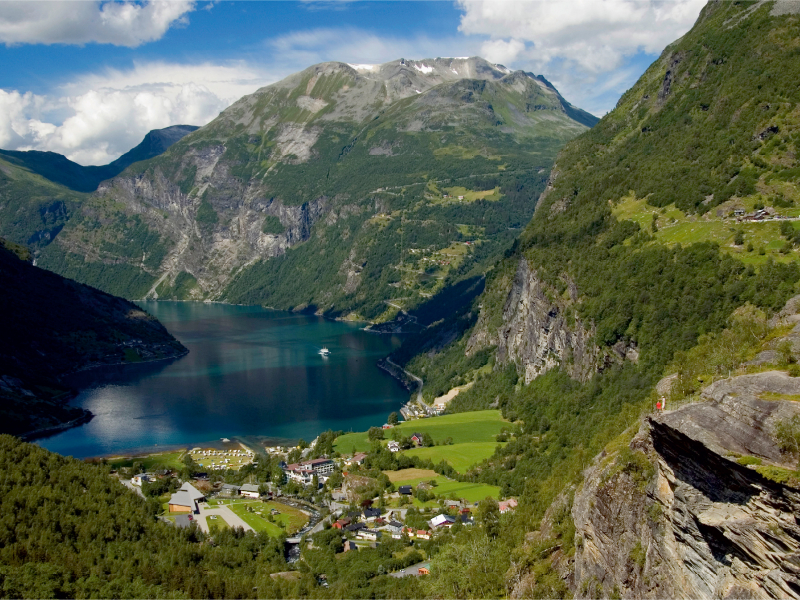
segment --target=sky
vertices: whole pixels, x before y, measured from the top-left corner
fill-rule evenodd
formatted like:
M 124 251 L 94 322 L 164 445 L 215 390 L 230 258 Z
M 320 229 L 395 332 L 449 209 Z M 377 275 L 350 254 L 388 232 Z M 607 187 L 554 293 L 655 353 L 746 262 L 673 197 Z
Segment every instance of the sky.
M 99 1 L 0 0 L 0 149 L 56 151 L 83 165 L 106 164 L 138 144 L 149 130 L 176 124 L 205 125 L 240 97 L 318 62 L 381 63 L 400 58 L 414 59 L 472 56 L 546 76 L 571 103 L 602 117 L 668 45 L 691 28 L 706 0 L 502 0 L 408 1 L 308 0 L 295 2 L 246 0 L 229 2 L 183 0 Z

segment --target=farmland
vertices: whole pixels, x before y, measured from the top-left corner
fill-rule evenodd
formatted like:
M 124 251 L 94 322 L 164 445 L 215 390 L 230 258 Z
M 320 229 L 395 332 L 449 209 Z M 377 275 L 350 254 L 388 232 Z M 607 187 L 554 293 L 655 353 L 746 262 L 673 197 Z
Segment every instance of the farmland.
M 500 491 L 498 487 L 480 483 L 462 482 L 451 480 L 432 471 L 419 469 L 409 469 L 398 471 L 384 471 L 397 488 L 402 485 L 411 485 L 415 487 L 421 482 L 435 481 L 436 485 L 429 491 L 441 497 L 448 498 L 452 497 L 458 499 L 462 498 L 470 502 L 477 502 L 488 496 L 498 498 Z
M 490 443 L 494 444 L 496 436 L 507 423 L 502 418 L 499 410 L 480 411 L 460 413 L 418 420 L 401 422 L 396 428 L 403 436 L 409 436 L 416 432 L 430 434 L 436 443 L 440 443 L 448 438 L 452 438 L 453 446 L 442 447 L 445 454 L 451 449 L 460 444 Z M 345 454 L 353 452 L 365 452 L 369 450 L 371 445 L 366 432 L 343 434 L 336 440 L 335 447 L 338 452 Z M 385 431 L 386 438 L 391 438 L 392 430 Z

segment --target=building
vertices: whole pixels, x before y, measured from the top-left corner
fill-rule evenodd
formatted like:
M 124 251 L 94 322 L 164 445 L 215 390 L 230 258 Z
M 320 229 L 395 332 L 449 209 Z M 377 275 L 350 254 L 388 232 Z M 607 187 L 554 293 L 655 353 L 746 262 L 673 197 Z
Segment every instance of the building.
M 498 506 L 501 514 L 503 514 L 507 512 L 512 511 L 518 506 L 518 501 L 514 498 L 509 498 L 508 500 L 504 500 L 499 502 Z
M 168 504 L 169 508 L 169 512 L 180 512 L 189 511 L 194 512 L 198 511 L 197 502 L 205 500 L 204 494 L 200 492 L 189 483 L 184 483 L 179 490 L 172 494 Z
M 342 518 L 344 519 L 339 519 L 332 524 L 332 528 L 336 529 L 341 530 L 345 528 L 349 525 L 351 524 L 351 519 L 347 518 Z
M 419 567 L 418 571 L 419 575 L 429 575 L 430 573 L 430 563 L 427 563 Z
M 377 508 L 365 508 L 363 511 L 363 516 L 365 520 L 373 520 L 381 516 L 381 510 Z
M 350 540 L 346 540 L 344 544 L 344 550 L 345 552 L 352 551 L 357 551 L 358 547 L 355 541 Z
M 365 453 L 355 453 L 352 458 L 346 460 L 345 463 L 348 465 L 362 465 L 368 455 Z
M 305 485 L 311 484 L 314 474 L 318 477 L 327 477 L 333 473 L 335 469 L 335 463 L 330 459 L 321 458 L 288 465 L 283 469 L 289 478 Z
M 417 530 L 415 534 L 417 538 L 422 539 L 429 540 L 430 538 L 430 534 L 428 531 L 422 530 Z
M 389 441 L 387 444 L 387 448 L 392 452 L 397 452 L 401 449 L 400 448 L 399 442 L 395 441 Z
M 345 530 L 352 533 L 356 533 L 360 531 L 362 529 L 366 529 L 366 525 L 364 523 L 358 522 L 345 526 Z
M 432 528 L 447 526 L 448 527 L 452 525 L 456 519 L 448 515 L 439 515 L 428 521 Z
M 405 486 L 400 486 L 398 489 L 399 494 L 404 495 L 412 495 L 412 486 L 408 485 L 403 485 Z
M 394 426 L 387 423 L 382 426 L 382 429 L 386 430 L 387 429 L 392 429 Z
M 146 482 L 151 482 L 155 480 L 155 475 L 147 473 L 138 474 L 131 478 L 131 484 L 139 486 Z
M 238 496 L 240 491 L 240 486 L 235 485 L 231 484 L 223 484 L 220 491 L 220 495 L 231 497 Z
M 367 540 L 373 541 L 377 541 L 382 535 L 382 532 L 366 528 L 363 528 L 357 532 L 357 537 Z
M 260 497 L 259 485 L 255 484 L 243 484 L 240 489 L 240 494 L 243 496 L 256 499 Z
M 423 439 L 423 434 L 415 432 L 412 436 L 411 439 L 414 443 L 418 445 L 422 445 Z

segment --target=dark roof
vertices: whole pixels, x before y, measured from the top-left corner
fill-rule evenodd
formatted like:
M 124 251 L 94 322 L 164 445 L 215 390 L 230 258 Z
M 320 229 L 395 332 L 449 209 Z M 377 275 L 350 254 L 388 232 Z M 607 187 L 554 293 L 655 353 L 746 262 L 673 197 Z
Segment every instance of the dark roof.
M 376 517 L 380 516 L 381 512 L 381 510 L 377 508 L 365 508 L 363 512 L 364 516 L 369 518 L 370 517 Z
M 422 433 L 415 432 L 412 437 L 418 437 L 416 438 L 421 439 L 423 435 Z
M 397 521 L 392 520 L 392 521 L 389 522 L 388 525 L 394 528 L 398 528 L 403 526 L 403 524 Z
M 240 488 L 240 486 L 232 484 L 228 484 L 226 483 L 222 485 L 222 489 L 234 489 L 239 490 Z
M 405 486 L 400 486 L 398 489 L 399 493 L 404 494 L 411 494 L 412 492 L 412 486 L 408 485 L 403 485 Z
M 349 531 L 357 531 L 361 529 L 366 529 L 366 525 L 363 523 L 359 522 L 347 526 L 346 529 Z
M 356 518 L 360 517 L 361 513 L 360 511 L 349 511 L 347 514 L 348 517 L 352 518 Z

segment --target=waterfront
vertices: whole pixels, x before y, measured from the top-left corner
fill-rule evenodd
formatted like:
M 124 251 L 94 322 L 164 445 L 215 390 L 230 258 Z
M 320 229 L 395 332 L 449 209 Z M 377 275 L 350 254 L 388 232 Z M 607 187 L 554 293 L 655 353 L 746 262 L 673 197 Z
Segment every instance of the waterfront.
M 394 379 L 375 365 L 401 343 L 398 337 L 364 333 L 358 325 L 254 307 L 219 304 L 175 302 L 145 302 L 141 305 L 159 319 L 191 352 L 175 361 L 96 369 L 73 376 L 70 383 L 82 390 L 72 403 L 94 412 L 92 422 L 37 441 L 41 446 L 62 454 L 85 457 L 131 452 L 158 452 L 166 447 L 198 445 L 225 437 L 247 440 L 312 438 L 326 429 L 359 431 L 383 423 L 389 411 L 398 410 L 410 394 Z M 329 358 L 317 354 L 322 345 L 331 350 Z

